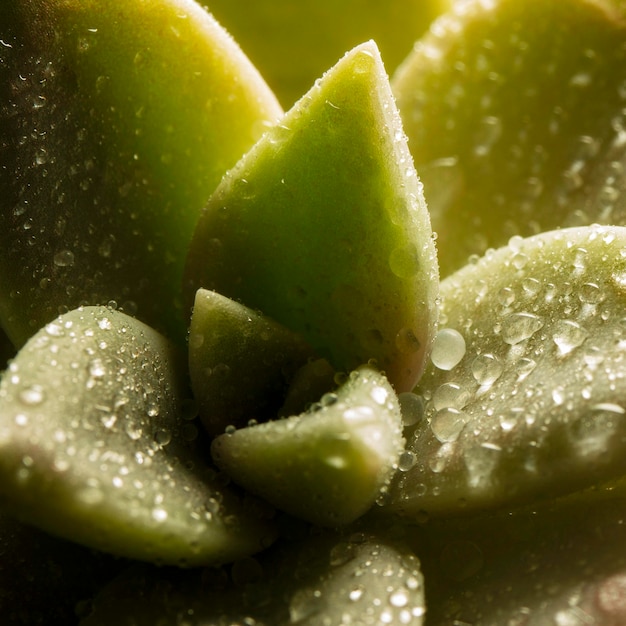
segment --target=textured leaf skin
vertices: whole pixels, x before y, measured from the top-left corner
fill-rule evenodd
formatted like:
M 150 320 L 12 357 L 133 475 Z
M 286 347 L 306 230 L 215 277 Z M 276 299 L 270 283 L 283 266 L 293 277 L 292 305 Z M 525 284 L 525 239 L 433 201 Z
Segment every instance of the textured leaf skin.
M 252 501 L 235 497 L 200 456 L 198 431 L 185 408 L 189 403 L 180 354 L 165 338 L 134 318 L 105 307 L 87 307 L 69 312 L 47 325 L 21 349 L 0 382 L 0 495 L 3 509 L 49 532 L 83 544 L 129 558 L 182 565 L 216 564 L 245 556 L 270 544 L 275 532 Z
M 6 0 L 0 9 L 0 163 L 0 321 L 15 344 L 20 347 L 38 329 L 64 311 L 85 304 L 106 305 L 109 301 L 183 343 L 186 328 L 181 306 L 180 283 L 187 246 L 200 211 L 222 176 L 282 113 L 272 93 L 230 36 L 193 0 L 170 0 L 158 3 L 135 0 Z
M 416 463 L 406 472 L 399 473 L 391 491 L 390 508 L 415 519 L 423 515 L 453 515 L 504 507 L 516 507 L 580 490 L 622 476 L 626 470 L 626 409 L 623 325 L 626 296 L 626 228 L 597 225 L 550 232 L 526 239 L 514 238 L 509 245 L 491 253 L 443 280 L 441 287 L 441 327 L 457 331 L 466 341 L 463 356 L 451 370 L 430 366 L 416 391 L 426 399 L 425 418 L 404 433 Z
M 424 184 L 434 229 L 438 234 L 438 249 L 442 277 L 463 266 L 469 257 L 506 244 L 512 235 L 529 236 L 556 228 L 601 223 L 626 225 L 623 128 L 626 97 L 626 23 L 611 2 L 603 0 L 473 0 L 460 3 L 436 22 L 394 74 L 392 83 L 418 173 Z
M 396 395 L 383 375 L 369 367 L 363 367 L 351 374 L 346 382 L 334 393 L 323 396 L 316 410 L 220 435 L 212 442 L 211 451 L 215 463 L 239 485 L 266 499 L 279 509 L 318 525 L 335 527 L 351 523 L 370 508 L 390 480 L 404 444 L 400 411 Z
M 212 289 L 259 311 L 301 335 L 339 371 L 350 371 L 374 358 L 397 391 L 410 390 L 421 373 L 435 328 L 438 279 L 436 255 L 422 188 L 415 173 L 381 59 L 373 41 L 353 49 L 259 141 L 225 177 L 208 204 L 195 229 L 186 267 L 185 298 L 191 304 L 198 288 Z

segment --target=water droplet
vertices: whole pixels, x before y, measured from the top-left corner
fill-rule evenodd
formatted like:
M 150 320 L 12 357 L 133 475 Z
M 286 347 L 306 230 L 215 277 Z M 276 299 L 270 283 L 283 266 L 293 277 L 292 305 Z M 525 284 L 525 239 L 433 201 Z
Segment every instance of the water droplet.
M 588 331 L 575 322 L 570 320 L 561 320 L 555 325 L 555 329 L 553 333 L 553 341 L 557 346 L 559 354 L 563 356 L 571 352 L 585 341 L 588 336 Z
M 437 410 L 448 408 L 462 409 L 466 405 L 470 398 L 470 393 L 465 389 L 454 383 L 445 383 L 436 389 L 433 395 L 433 401 L 434 405 Z
M 142 435 L 142 427 L 130 421 L 125 424 L 125 429 L 124 427 L 125 432 L 130 439 L 135 441 L 139 439 Z
M 151 514 L 153 519 L 158 522 L 162 522 L 166 520 L 168 516 L 168 515 L 167 511 L 162 508 L 157 507 L 153 509 Z
M 93 359 L 89 364 L 88 369 L 89 373 L 92 378 L 103 378 L 106 374 L 106 367 L 101 359 Z
M 399 351 L 404 354 L 412 354 L 420 350 L 421 344 L 414 331 L 409 328 L 403 328 L 397 334 L 395 343 Z
M 166 446 L 170 443 L 172 439 L 172 435 L 170 431 L 165 429 L 160 429 L 156 431 L 154 438 L 156 443 L 160 446 Z
M 364 591 L 364 587 L 359 586 L 354 588 L 349 592 L 349 597 L 350 601 L 355 602 L 361 599 L 363 595 Z
M 15 424 L 18 426 L 24 426 L 28 425 L 28 418 L 26 415 L 22 414 L 17 414 L 14 419 Z
M 370 393 L 370 395 L 375 402 L 383 407 L 387 401 L 389 396 L 389 392 L 385 388 L 381 387 L 375 387 Z
M 392 251 L 389 258 L 389 266 L 393 273 L 400 278 L 408 279 L 414 277 L 419 273 L 421 265 L 416 244 L 409 244 L 409 245 L 397 248 Z
M 395 607 L 400 608 L 406 606 L 409 602 L 409 594 L 407 590 L 401 588 L 395 591 L 390 595 L 389 600 L 390 604 Z
M 471 371 L 477 383 L 482 386 L 486 386 L 491 385 L 499 378 L 503 371 L 503 364 L 492 354 L 481 354 L 476 357 L 472 363 L 471 367 Z
M 443 443 L 456 441 L 468 420 L 468 416 L 463 412 L 453 408 L 444 408 L 436 413 L 433 417 L 430 424 L 432 432 L 439 441 Z
M 398 460 L 398 470 L 402 472 L 406 472 L 413 468 L 417 460 L 416 455 L 412 452 L 407 450 L 401 453 Z
M 45 392 L 43 388 L 39 385 L 31 385 L 23 388 L 19 393 L 19 398 L 21 402 L 25 404 L 30 406 L 37 405 L 41 404 L 45 399 Z
M 58 267 L 68 267 L 74 265 L 75 257 L 73 252 L 69 250 L 62 250 L 54 255 L 53 260 L 54 265 Z
M 404 392 L 398 395 L 398 399 L 403 420 L 404 426 L 411 426 L 417 424 L 424 416 L 424 398 L 412 392 Z
M 543 327 L 544 323 L 542 319 L 536 315 L 524 312 L 510 314 L 504 319 L 502 327 L 502 337 L 504 342 L 510 345 L 515 345 L 531 337 L 536 332 Z
M 502 306 L 506 307 L 510 306 L 514 303 L 515 299 L 515 294 L 513 290 L 508 287 L 503 287 L 498 293 L 498 300 Z
M 593 283 L 585 283 L 580 287 L 579 296 L 580 301 L 584 303 L 591 304 L 597 304 L 604 300 L 604 295 L 602 291 L 598 285 Z
M 113 328 L 111 321 L 107 318 L 105 317 L 98 320 L 98 325 L 100 329 L 105 330 L 109 330 Z
M 431 359 L 433 363 L 437 368 L 448 371 L 453 369 L 462 359 L 465 354 L 466 346 L 464 338 L 457 330 L 449 328 L 444 328 L 437 333 L 432 346 Z

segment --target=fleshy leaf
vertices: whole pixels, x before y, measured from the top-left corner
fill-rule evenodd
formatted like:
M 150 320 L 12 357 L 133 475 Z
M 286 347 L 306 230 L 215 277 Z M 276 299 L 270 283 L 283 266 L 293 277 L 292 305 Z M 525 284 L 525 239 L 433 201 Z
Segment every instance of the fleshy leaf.
M 106 305 L 109 301 L 183 343 L 186 327 L 181 308 L 180 283 L 187 248 L 199 213 L 223 175 L 282 113 L 271 91 L 227 33 L 194 0 L 109 0 L 5 0 L 0 9 L 0 190 L 0 320 L 17 346 L 58 315 L 81 304 Z
M 360 624 L 405 624 L 409 626 L 421 626 L 425 613 L 423 578 L 419 560 L 406 546 L 367 534 L 357 533 L 351 536 L 331 535 L 305 538 L 297 544 L 286 543 L 278 553 L 260 555 L 259 559 L 248 559 L 234 563 L 230 571 L 213 572 L 148 570 L 135 568 L 106 587 L 93 601 L 92 613 L 81 622 L 81 626 L 116 626 L 122 622 L 138 626 L 153 626 L 158 623 L 175 623 L 183 614 L 186 626 L 238 626 L 244 624 L 259 626 L 327 626 L 344 626 Z
M 210 10 L 235 38 L 260 70 L 283 104 L 289 106 L 307 90 L 317 77 L 345 51 L 370 38 L 376 41 L 389 68 L 394 69 L 409 52 L 415 40 L 425 31 L 432 20 L 450 6 L 452 0 L 387 0 L 375 3 L 368 0 L 351 0 L 339 2 L 332 0 L 268 0 L 252 3 L 245 0 L 210 0 Z
M 528 236 L 559 227 L 587 225 L 593 223 L 626 224 L 626 196 L 617 197 L 615 179 L 623 176 L 626 88 L 626 25 L 610 1 L 601 0 L 473 0 L 456 4 L 454 11 L 439 19 L 395 74 L 392 83 L 418 173 L 424 184 L 434 229 L 437 233 L 442 277 L 463 266 L 472 254 L 482 255 L 487 249 L 503 246 L 512 235 Z
M 164 563 L 193 564 L 219 563 L 260 550 L 273 537 L 267 523 L 255 515 L 256 505 L 238 502 L 211 468 L 205 465 L 193 449 L 198 430 L 184 410 L 189 400 L 179 375 L 181 360 L 164 338 L 134 318 L 104 307 L 86 307 L 65 314 L 42 329 L 20 351 L 0 383 L 0 493 L 3 504 L 17 516 L 52 533 L 118 555 Z
M 189 364 L 191 383 L 203 423 L 211 435 L 221 434 L 227 426 L 244 427 L 250 420 L 263 421 L 275 416 L 283 402 L 290 382 L 296 372 L 314 353 L 301 337 L 262 315 L 215 292 L 199 289 L 196 295 L 189 334 Z
M 198 288 L 212 289 L 262 312 L 300 334 L 339 371 L 349 371 L 374 358 L 399 392 L 412 388 L 422 369 L 434 333 L 438 284 L 437 262 L 428 214 L 380 56 L 373 41 L 349 51 L 224 178 L 201 217 L 193 237 L 186 269 L 186 299 L 191 303 Z
M 319 525 L 338 526 L 352 522 L 370 508 L 391 477 L 404 443 L 399 405 L 394 392 L 382 374 L 367 366 L 354 372 L 336 392 L 322 397 L 319 410 L 238 430 L 218 437 L 213 441 L 211 449 L 214 460 L 237 484 L 266 499 L 278 508 Z
M 519 505 L 578 490 L 626 474 L 626 387 L 624 312 L 626 303 L 626 228 L 594 226 L 555 231 L 527 239 L 515 238 L 509 244 L 441 281 L 442 329 L 433 343 L 433 364 L 420 382 L 417 392 L 426 399 L 425 419 L 405 432 L 412 461 L 394 484 L 389 506 L 409 517 L 458 513 L 476 509 Z

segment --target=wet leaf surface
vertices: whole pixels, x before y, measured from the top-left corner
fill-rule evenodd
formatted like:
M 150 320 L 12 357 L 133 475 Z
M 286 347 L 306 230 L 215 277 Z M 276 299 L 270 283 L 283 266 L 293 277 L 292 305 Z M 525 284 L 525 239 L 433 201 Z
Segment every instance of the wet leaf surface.
M 141 0 L 128 0 L 103 4 L 97 0 L 6 0 L 0 10 L 0 131 L 0 319 L 10 337 L 18 346 L 60 313 L 82 304 L 106 305 L 109 301 L 182 342 L 185 334 L 180 295 L 180 281 L 187 247 L 200 211 L 222 176 L 282 113 L 272 93 L 230 37 L 198 4 L 189 0 L 168 0 L 149 7 Z
M 458 3 L 453 12 L 438 20 L 393 77 L 392 84 L 420 178 L 424 184 L 434 229 L 438 234 L 438 248 L 442 277 L 463 266 L 471 255 L 504 245 L 512 235 L 528 236 L 559 227 L 597 223 L 624 224 L 626 215 L 623 188 L 626 85 L 626 28 L 613 3 L 602 0 L 475 0 Z
M 626 618 L 626 539 L 623 494 L 597 491 L 509 514 L 445 521 L 424 527 L 419 542 L 426 582 L 429 625 L 471 624 L 475 626 L 545 626 L 584 626 L 589 624 L 620 626 Z
M 238 626 L 244 624 L 259 626 L 326 626 L 402 624 L 421 626 L 425 612 L 423 580 L 419 561 L 405 546 L 366 534 L 303 537 L 296 544 L 286 543 L 282 550 L 265 552 L 260 558 L 236 562 L 227 570 L 182 572 L 136 569 L 104 589 L 94 601 L 92 614 L 81 622 L 81 626 L 154 626 L 164 620 L 168 623 L 183 619 L 188 626 Z
M 391 508 L 409 516 L 454 514 L 477 509 L 516 505 L 577 490 L 624 474 L 626 437 L 624 378 L 626 374 L 624 321 L 626 254 L 626 228 L 597 226 L 549 232 L 529 239 L 515 238 L 506 246 L 441 281 L 442 327 L 433 344 L 434 361 L 416 390 L 425 400 L 425 418 L 406 430 L 407 448 L 413 455 L 413 464 L 398 476 L 392 491 Z
M 198 287 L 214 290 L 264 313 L 302 336 L 339 371 L 349 371 L 374 358 L 398 391 L 410 389 L 420 374 L 434 329 L 438 280 L 436 256 L 426 208 L 378 50 L 372 41 L 352 50 L 260 140 L 221 182 L 201 217 L 193 237 L 186 268 L 186 299 L 191 303 Z
M 352 522 L 372 506 L 390 479 L 404 444 L 400 411 L 395 393 L 383 375 L 368 366 L 352 372 L 346 382 L 333 393 L 325 394 L 318 405 L 306 413 L 220 435 L 212 443 L 211 450 L 214 462 L 238 484 L 266 499 L 278 508 L 315 524 L 337 526 Z
M 164 338 L 137 320 L 106 307 L 88 307 L 70 312 L 47 325 L 29 341 L 12 362 L 0 385 L 0 491 L 4 504 L 18 516 L 50 532 L 84 544 L 127 557 L 183 565 L 219 563 L 255 552 L 272 540 L 272 531 L 253 503 L 239 502 L 195 449 L 199 428 L 189 420 L 189 396 L 181 376 L 181 358 Z

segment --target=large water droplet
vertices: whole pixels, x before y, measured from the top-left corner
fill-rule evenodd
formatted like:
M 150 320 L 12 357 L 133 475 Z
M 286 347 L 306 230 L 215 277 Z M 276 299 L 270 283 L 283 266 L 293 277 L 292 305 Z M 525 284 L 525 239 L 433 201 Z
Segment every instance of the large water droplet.
M 504 342 L 511 345 L 515 345 L 531 337 L 536 332 L 542 328 L 544 324 L 543 320 L 538 316 L 530 313 L 522 312 L 511 314 L 504 319 L 502 327 L 502 337 Z
M 556 325 L 553 334 L 553 340 L 557 347 L 560 355 L 564 355 L 568 354 L 583 343 L 588 336 L 588 331 L 582 327 L 576 322 L 569 320 L 561 320 Z
M 452 370 L 462 359 L 465 354 L 466 348 L 465 341 L 461 333 L 454 329 L 448 328 L 444 328 L 438 332 L 433 343 L 431 355 L 431 360 L 436 367 L 443 370 Z
M 432 432 L 439 441 L 443 443 L 456 441 L 468 420 L 468 416 L 463 412 L 453 408 L 444 408 L 436 413 L 433 417 L 430 424 Z
M 491 385 L 499 378 L 503 371 L 503 365 L 497 358 L 497 357 L 491 354 L 481 354 L 476 357 L 472 363 L 471 368 L 472 374 L 479 385 L 484 386 Z

